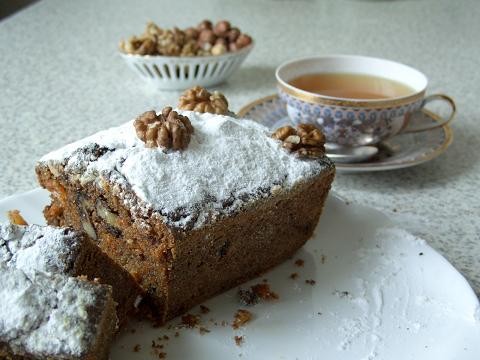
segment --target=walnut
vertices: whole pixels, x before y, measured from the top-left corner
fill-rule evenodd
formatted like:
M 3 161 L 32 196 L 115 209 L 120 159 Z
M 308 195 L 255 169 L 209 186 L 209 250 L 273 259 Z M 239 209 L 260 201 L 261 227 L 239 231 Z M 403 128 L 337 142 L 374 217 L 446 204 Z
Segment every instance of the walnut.
M 303 158 L 317 158 L 322 156 L 326 153 L 324 148 L 325 140 L 324 134 L 316 126 L 309 124 L 299 124 L 296 129 L 290 126 L 285 126 L 278 129 L 272 134 L 272 137 L 283 142 L 283 147 Z
M 153 111 L 149 111 L 142 114 L 135 120 L 134 125 L 137 135 L 146 145 L 147 148 L 159 147 L 176 150 L 185 149 L 189 144 L 191 135 L 194 131 L 189 119 L 185 116 L 180 115 L 169 107 L 165 107 L 159 116 Z
M 226 114 L 229 112 L 228 107 L 228 102 L 224 95 L 217 91 L 212 94 L 207 89 L 197 86 L 192 88 L 185 91 L 180 98 L 178 107 L 181 109 L 206 113 L 206 112 L 216 114 Z
M 196 41 L 194 40 L 187 40 L 187 41 L 184 45 L 181 50 L 180 56 L 195 56 L 198 54 L 199 48 L 199 47 Z
M 190 27 L 184 30 L 187 40 L 197 40 L 199 35 L 199 31 L 196 29 L 192 27 Z
M 156 50 L 155 40 L 153 38 L 144 36 L 138 37 L 133 36 L 126 41 L 121 41 L 120 45 L 120 49 L 124 52 L 129 54 L 146 55 L 153 55 Z
M 230 29 L 226 35 L 227 38 L 229 42 L 235 42 L 240 35 L 241 33 L 239 29 L 234 27 Z

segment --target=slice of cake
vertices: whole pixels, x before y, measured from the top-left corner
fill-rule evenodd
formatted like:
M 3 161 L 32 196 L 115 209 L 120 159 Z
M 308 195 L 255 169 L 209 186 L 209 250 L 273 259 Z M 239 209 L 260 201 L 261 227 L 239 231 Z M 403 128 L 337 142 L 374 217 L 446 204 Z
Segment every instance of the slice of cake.
M 38 163 L 36 169 L 40 184 L 51 192 L 52 203 L 43 211 L 48 223 L 84 230 L 108 256 L 130 272 L 152 300 L 163 321 L 169 319 L 210 297 L 252 278 L 287 259 L 309 239 L 317 223 L 334 176 L 334 164 L 324 155 L 322 133 L 308 127 L 301 129 L 283 128 L 273 136 L 268 129 L 250 120 L 194 111 L 174 111 L 167 107 L 160 115 L 152 111 L 119 127 L 103 131 L 46 155 Z M 209 108 L 192 104 L 201 101 L 224 105 L 225 99 L 216 93 L 210 95 L 198 92 L 180 101 L 190 109 Z
M 97 279 L 102 283 L 113 285 L 113 297 L 117 304 L 116 312 L 121 324 L 127 320 L 127 315 L 135 310 L 135 305 L 138 305 L 142 292 L 131 275 L 115 263 L 84 235 L 72 229 L 33 225 L 25 226 L 10 224 L 0 224 L 0 260 L 12 267 L 17 268 L 28 274 L 39 272 L 50 274 L 63 274 L 73 277 L 84 276 L 91 280 Z M 122 283 L 124 286 L 115 286 Z
M 22 227 L 13 225 L 0 225 L 0 359 L 108 359 L 109 348 L 116 329 L 118 320 L 115 311 L 115 304 L 110 286 L 88 281 L 86 278 L 76 278 L 65 275 L 76 265 L 70 255 L 77 250 L 74 243 L 71 250 L 66 248 L 58 241 L 51 241 L 51 238 L 73 240 L 73 238 L 63 234 L 60 230 L 55 229 L 56 235 L 52 236 L 48 231 L 26 230 Z M 42 245 L 38 246 L 42 241 L 38 241 L 39 236 L 44 236 L 47 244 L 54 247 L 50 249 Z

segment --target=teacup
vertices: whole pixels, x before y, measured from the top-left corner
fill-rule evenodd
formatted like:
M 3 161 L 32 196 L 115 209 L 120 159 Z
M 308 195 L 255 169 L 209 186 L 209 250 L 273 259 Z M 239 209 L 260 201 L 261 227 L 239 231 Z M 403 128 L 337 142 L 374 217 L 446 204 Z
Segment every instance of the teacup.
M 388 60 L 362 56 L 333 55 L 303 58 L 287 62 L 279 66 L 276 71 L 276 76 L 280 98 L 286 103 L 288 115 L 294 124 L 309 123 L 319 126 L 323 130 L 328 144 L 353 147 L 376 144 L 402 132 L 425 131 L 445 125 L 453 119 L 456 109 L 454 101 L 446 95 L 440 94 L 425 96 L 428 81 L 425 75 L 419 71 L 406 65 Z M 359 74 L 382 78 L 403 84 L 411 90 L 402 96 L 373 99 L 348 98 L 329 96 L 295 87 L 290 82 L 304 75 L 325 74 Z M 445 101 L 451 108 L 450 115 L 438 123 L 420 124 L 414 128 L 408 126 L 411 119 L 428 103 L 435 100 Z

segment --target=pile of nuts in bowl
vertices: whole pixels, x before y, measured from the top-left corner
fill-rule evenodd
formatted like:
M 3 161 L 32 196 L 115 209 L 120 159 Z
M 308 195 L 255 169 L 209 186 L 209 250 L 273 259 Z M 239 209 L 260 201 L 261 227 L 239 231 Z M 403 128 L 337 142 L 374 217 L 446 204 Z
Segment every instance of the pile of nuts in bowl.
M 177 28 L 169 29 L 163 29 L 152 22 L 148 22 L 145 30 L 143 34 L 139 36 L 133 36 L 127 40 L 120 41 L 120 50 L 126 54 L 147 55 L 176 56 L 215 56 L 222 55 L 229 52 L 235 52 L 251 44 L 253 39 L 248 35 L 243 33 L 237 28 L 231 26 L 230 22 L 223 20 L 219 21 L 214 25 L 210 20 L 204 20 L 196 27 L 190 27 L 183 30 Z

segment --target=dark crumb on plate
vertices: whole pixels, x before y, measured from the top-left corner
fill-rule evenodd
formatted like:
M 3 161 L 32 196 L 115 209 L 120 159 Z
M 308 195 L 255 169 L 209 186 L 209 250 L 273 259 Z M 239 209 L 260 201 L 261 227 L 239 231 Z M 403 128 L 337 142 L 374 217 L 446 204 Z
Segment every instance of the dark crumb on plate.
M 163 335 L 163 340 L 169 340 L 169 337 L 167 335 Z
M 133 327 L 131 330 L 130 328 L 130 333 L 134 334 L 136 331 L 135 327 L 134 329 Z
M 206 314 L 210 312 L 210 310 L 207 306 L 203 305 L 200 305 L 200 311 L 202 314 Z
M 235 336 L 234 339 L 237 346 L 241 346 L 242 345 L 244 341 L 244 337 L 242 336 Z
M 228 325 L 227 321 L 223 320 L 222 319 L 221 326 L 223 326 L 224 327 Z
M 178 332 L 175 332 L 174 336 L 177 337 L 181 336 L 179 335 L 181 334 L 177 331 Z
M 258 303 L 259 299 L 257 295 L 253 291 L 249 289 L 245 290 L 243 289 L 239 289 L 237 293 L 241 304 L 245 305 L 246 306 L 252 306 Z
M 321 312 L 317 312 L 317 315 L 322 315 L 322 313 Z
M 232 324 L 233 329 L 237 329 L 242 326 L 251 321 L 253 316 L 251 312 L 248 311 L 243 309 L 239 309 L 234 316 L 234 320 Z
M 326 260 L 326 255 L 322 254 L 320 258 L 321 264 L 325 264 Z
M 395 208 L 393 208 L 393 212 L 397 212 L 398 210 Z
M 139 352 L 141 350 L 141 346 L 138 344 L 137 344 L 133 347 L 133 351 L 135 352 Z
M 343 291 L 335 290 L 333 293 L 333 295 L 335 295 L 339 297 L 340 298 L 348 298 L 350 297 L 350 293 L 347 291 Z
M 299 273 L 293 273 L 288 276 L 292 279 L 297 279 L 299 275 L 297 274 Z
M 265 283 L 260 283 L 249 287 L 251 288 L 247 290 L 239 289 L 238 292 L 238 296 L 240 300 L 241 304 L 248 306 L 254 305 L 258 303 L 260 299 L 268 301 L 275 300 L 279 298 L 278 294 L 277 294 L 271 290 L 269 285 Z
M 162 344 L 157 343 L 153 340 L 152 339 L 152 343 L 151 347 L 154 349 L 163 349 L 164 345 Z
M 165 352 L 161 352 L 159 353 L 158 354 L 158 358 L 161 359 L 165 359 L 167 354 Z
M 424 254 L 425 253 L 421 252 L 420 251 L 419 256 L 423 256 Z
M 199 324 L 199 317 L 188 313 L 181 317 L 182 323 L 184 325 L 190 328 L 192 328 Z
M 297 266 L 302 267 L 304 266 L 304 260 L 300 259 L 298 259 L 293 263 Z
M 204 327 L 200 327 L 199 329 L 199 333 L 202 335 L 206 334 L 207 333 L 211 332 L 210 330 Z
M 316 284 L 316 281 L 312 279 L 308 279 L 310 280 L 305 280 L 305 284 L 306 283 L 313 286 L 314 285 Z
M 265 283 L 269 282 L 268 281 L 268 279 L 264 278 L 262 281 Z

